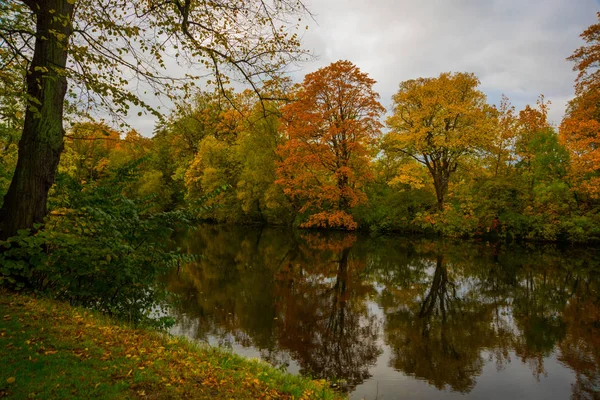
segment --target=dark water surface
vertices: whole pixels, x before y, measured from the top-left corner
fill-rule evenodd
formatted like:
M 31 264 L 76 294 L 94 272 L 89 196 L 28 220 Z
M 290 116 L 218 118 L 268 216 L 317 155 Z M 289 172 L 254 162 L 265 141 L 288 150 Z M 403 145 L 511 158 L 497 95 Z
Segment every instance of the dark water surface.
M 169 279 L 170 289 L 181 295 L 181 304 L 171 310 L 177 321 L 174 332 L 201 341 L 226 347 L 245 356 L 258 357 L 291 372 L 341 381 L 353 399 L 449 399 L 458 398 L 499 399 L 600 399 L 600 253 L 595 248 L 560 248 L 549 245 L 510 246 L 468 242 L 395 237 L 371 238 L 355 234 L 302 232 L 263 228 L 207 226 L 183 235 L 177 241 L 184 251 L 201 255 L 197 262 L 183 267 Z

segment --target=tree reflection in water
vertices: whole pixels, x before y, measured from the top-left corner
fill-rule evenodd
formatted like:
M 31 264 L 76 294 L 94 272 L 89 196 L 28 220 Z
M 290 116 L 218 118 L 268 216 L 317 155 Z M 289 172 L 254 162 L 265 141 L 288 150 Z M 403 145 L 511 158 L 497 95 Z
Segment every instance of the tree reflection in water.
M 300 239 L 298 256 L 290 258 L 285 276 L 276 290 L 278 303 L 280 307 L 281 323 L 279 331 L 279 343 L 282 348 L 292 353 L 301 367 L 301 372 L 317 377 L 346 379 L 351 385 L 359 383 L 369 376 L 369 367 L 373 365 L 381 351 L 377 344 L 377 338 L 379 330 L 375 316 L 370 313 L 366 305 L 365 298 L 373 289 L 360 278 L 365 265 L 350 255 L 350 248 L 355 238 L 351 236 L 320 238 L 318 234 L 304 235 Z
M 506 246 L 420 239 L 385 238 L 371 239 L 343 233 L 289 232 L 284 230 L 213 226 L 199 229 L 179 238 L 180 246 L 202 257 L 169 278 L 170 287 L 182 299 L 172 308 L 179 327 L 195 338 L 254 348 L 268 361 L 279 366 L 297 365 L 302 373 L 317 377 L 345 379 L 351 389 L 371 376 L 373 367 L 382 363 L 439 389 L 468 393 L 476 386 L 486 364 L 493 363 L 501 371 L 516 361 L 529 366 L 535 380 L 543 382 L 548 362 L 559 362 L 576 372 L 571 394 L 574 399 L 600 397 L 600 299 L 598 293 L 598 252 L 580 249 L 560 250 L 553 246 Z M 385 360 L 380 357 L 385 346 L 391 356 Z
M 439 389 L 448 386 L 454 390 L 468 393 L 474 386 L 476 376 L 480 374 L 484 364 L 482 350 L 495 347 L 497 343 L 503 336 L 491 322 L 495 304 L 481 301 L 466 288 L 460 287 L 456 281 L 457 277 L 450 272 L 442 254 L 435 254 L 433 263 L 421 263 L 429 269 L 433 269 L 432 273 L 422 273 L 420 281 L 398 282 L 399 285 L 408 285 L 419 288 L 413 296 L 387 300 L 397 308 L 386 311 L 385 337 L 393 352 L 393 356 L 389 363 L 396 369 L 425 380 Z

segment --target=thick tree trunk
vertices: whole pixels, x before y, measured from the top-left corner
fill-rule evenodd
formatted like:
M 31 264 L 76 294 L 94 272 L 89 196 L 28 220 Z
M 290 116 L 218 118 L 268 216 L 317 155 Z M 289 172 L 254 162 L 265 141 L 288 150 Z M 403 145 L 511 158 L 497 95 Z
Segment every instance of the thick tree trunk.
M 27 77 L 27 91 L 29 102 L 25 117 L 23 133 L 19 143 L 18 160 L 14 175 L 0 211 L 0 220 L 2 227 L 0 239 L 5 239 L 15 235 L 18 230 L 32 228 L 34 224 L 42 222 L 47 213 L 46 204 L 49 190 L 53 183 L 63 147 L 63 105 L 68 83 L 64 74 L 68 53 L 68 41 L 72 31 L 71 19 L 74 7 L 73 1 L 63 0 L 30 0 L 25 2 L 31 7 L 37 18 L 36 29 L 36 38 L 34 54 Z
M 447 192 L 448 188 L 448 179 L 444 176 L 443 172 L 437 172 L 433 173 L 433 178 L 436 195 L 437 201 L 437 206 L 439 211 L 444 211 L 444 204 L 445 196 Z

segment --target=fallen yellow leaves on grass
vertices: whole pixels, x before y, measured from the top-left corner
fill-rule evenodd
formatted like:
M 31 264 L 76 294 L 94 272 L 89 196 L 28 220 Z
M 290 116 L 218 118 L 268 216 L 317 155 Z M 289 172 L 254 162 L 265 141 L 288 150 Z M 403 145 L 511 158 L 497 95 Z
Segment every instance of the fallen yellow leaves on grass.
M 6 351 L 12 351 L 14 371 L 2 368 L 0 378 L 10 385 L 5 394 L 25 397 L 34 392 L 41 397 L 110 398 L 114 397 L 191 398 L 280 399 L 307 399 L 312 398 L 333 399 L 342 397 L 321 385 L 308 380 L 286 375 L 262 362 L 246 360 L 225 351 L 196 345 L 155 331 L 139 329 L 117 324 L 113 321 L 85 310 L 75 309 L 66 304 L 20 295 L 8 295 L 0 291 L 0 315 L 13 322 L 1 333 L 0 344 Z M 32 372 L 23 370 L 31 365 L 38 365 Z M 21 316 L 26 323 L 15 322 Z M 0 364 L 6 365 L 0 354 Z M 37 319 L 26 317 L 36 315 Z

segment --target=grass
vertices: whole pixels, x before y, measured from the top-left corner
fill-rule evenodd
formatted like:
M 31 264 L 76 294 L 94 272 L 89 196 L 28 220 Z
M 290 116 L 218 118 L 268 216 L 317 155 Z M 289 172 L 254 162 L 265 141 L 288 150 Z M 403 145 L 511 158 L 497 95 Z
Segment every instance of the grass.
M 105 399 L 145 398 L 154 399 L 215 399 L 339 399 L 343 396 L 330 390 L 325 383 L 284 373 L 261 361 L 245 359 L 226 351 L 192 343 L 183 339 L 144 329 L 137 329 L 118 323 L 96 313 L 47 299 L 0 291 L 0 397 L 18 398 Z

